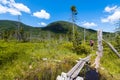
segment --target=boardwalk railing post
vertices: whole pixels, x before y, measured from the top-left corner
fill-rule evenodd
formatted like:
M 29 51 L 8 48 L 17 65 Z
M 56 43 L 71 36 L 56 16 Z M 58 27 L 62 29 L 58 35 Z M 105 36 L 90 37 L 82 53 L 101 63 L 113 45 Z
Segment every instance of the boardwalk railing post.
M 99 30 L 97 34 L 98 40 L 98 48 L 97 53 L 96 51 L 97 57 L 96 56 L 95 61 L 92 66 L 96 65 L 95 66 L 95 68 L 98 69 L 100 64 L 100 59 L 103 55 L 103 51 L 102 40 L 102 30 Z
M 103 50 L 102 41 L 102 30 L 99 30 L 98 33 L 98 48 L 99 56 L 103 57 L 102 56 L 103 54 Z

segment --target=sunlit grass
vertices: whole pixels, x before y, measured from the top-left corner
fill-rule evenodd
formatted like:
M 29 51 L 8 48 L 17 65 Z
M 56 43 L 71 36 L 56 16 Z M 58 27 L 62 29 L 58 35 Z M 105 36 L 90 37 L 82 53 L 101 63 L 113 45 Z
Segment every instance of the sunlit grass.
M 94 50 L 87 54 L 76 54 L 73 50 L 73 46 L 71 42 L 67 42 L 63 41 L 64 42 L 52 41 L 34 42 L 35 43 L 31 42 L 23 43 L 15 41 L 10 42 L 0 41 L 0 80 L 12 80 L 16 79 L 25 80 L 33 80 L 37 78 L 40 80 L 55 80 L 57 76 L 61 74 L 61 72 L 68 72 L 76 63 L 76 59 L 77 61 L 80 57 L 82 58 L 90 54 L 90 53 L 93 55 L 91 59 L 91 63 L 93 63 L 96 56 L 95 53 L 97 49 L 98 48 L 94 47 Z M 120 67 L 120 62 L 118 57 L 105 45 L 104 46 L 104 51 L 103 56 L 101 60 L 101 67 L 103 67 L 105 69 L 100 71 L 102 76 L 107 76 L 107 80 L 110 79 L 112 79 L 110 75 L 112 75 L 116 80 L 119 79 L 120 79 L 119 75 L 120 71 L 119 65 Z M 85 48 L 89 50 L 90 48 L 88 45 L 84 44 L 82 44 Z
M 2 63 L 0 66 L 1 67 L 0 74 L 0 80 L 6 80 L 21 79 L 29 79 L 27 80 L 34 78 L 34 76 L 36 76 L 41 79 L 45 77 L 45 76 L 41 75 L 44 73 L 45 75 L 46 71 L 43 71 L 47 69 L 49 73 L 49 68 L 52 72 L 54 74 L 55 74 L 51 80 L 54 78 L 63 71 L 67 71 L 69 69 L 77 62 L 74 61 L 80 57 L 74 53 L 73 52 L 73 51 L 69 49 L 65 46 L 63 46 L 64 43 L 45 42 L 33 43 L 27 42 L 29 43 L 12 42 L 8 42 L 0 41 L 0 59 Z M 42 59 L 44 58 L 48 59 L 45 61 Z M 55 69 L 58 67 L 60 67 L 59 70 Z M 57 73 L 55 72 L 56 70 L 58 71 Z M 34 75 L 32 74 L 33 72 L 34 74 Z M 50 74 L 47 75 L 50 76 Z M 27 77 L 30 76 L 32 77 Z M 39 72 L 39 76 L 38 74 Z

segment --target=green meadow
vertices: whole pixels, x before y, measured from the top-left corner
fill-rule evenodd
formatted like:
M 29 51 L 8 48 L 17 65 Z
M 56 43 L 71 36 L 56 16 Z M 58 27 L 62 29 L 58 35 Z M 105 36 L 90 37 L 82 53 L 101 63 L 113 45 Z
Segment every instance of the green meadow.
M 55 80 L 57 76 L 61 74 L 61 72 L 67 72 L 77 63 L 76 60 L 80 59 L 78 58 L 83 58 L 90 54 L 95 54 L 97 49 L 96 46 L 95 46 L 93 51 L 90 51 L 89 43 L 87 41 L 86 44 L 83 44 L 83 43 L 79 45 L 79 51 L 83 51 L 79 53 L 77 53 L 74 51 L 72 42 L 65 41 L 59 42 L 58 40 L 34 42 L 28 42 L 22 43 L 24 42 L 10 41 L 7 42 L 2 40 L 0 42 L 0 80 L 37 80 L 35 79 L 42 80 Z M 105 43 L 104 46 L 104 54 L 101 60 L 101 67 L 99 70 L 101 80 L 119 80 L 120 78 L 120 70 L 119 65 L 120 67 L 120 61 L 119 59 L 111 50 Z M 91 59 L 91 63 L 94 62 L 96 55 L 93 55 Z M 85 52 L 88 51 L 89 53 Z M 85 54 L 86 53 L 88 54 Z

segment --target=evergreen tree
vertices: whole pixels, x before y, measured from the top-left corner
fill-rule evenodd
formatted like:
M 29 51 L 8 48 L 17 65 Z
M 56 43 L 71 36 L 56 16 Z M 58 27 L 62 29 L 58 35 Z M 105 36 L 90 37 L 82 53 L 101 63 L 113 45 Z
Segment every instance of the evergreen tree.
M 78 31 L 76 30 L 75 29 L 75 34 L 73 42 L 73 49 L 78 55 L 80 51 L 80 46 L 82 42 L 81 39 L 81 37 Z
M 73 41 L 74 39 L 74 35 L 75 35 L 74 31 L 75 31 L 74 27 L 76 15 L 77 15 L 77 11 L 75 6 L 71 6 L 72 17 L 73 27 Z

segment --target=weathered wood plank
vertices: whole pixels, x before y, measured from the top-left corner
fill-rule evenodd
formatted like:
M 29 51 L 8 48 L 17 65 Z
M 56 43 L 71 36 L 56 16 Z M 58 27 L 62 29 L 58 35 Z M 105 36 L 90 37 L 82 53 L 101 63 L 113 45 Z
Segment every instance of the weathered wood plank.
M 80 66 L 82 61 L 81 60 L 68 72 L 67 75 L 69 77 L 71 77 L 74 72 L 79 66 L 79 64 Z
M 117 50 L 113 47 L 111 43 L 107 42 L 104 40 L 103 40 L 112 50 L 112 52 L 113 50 L 120 59 L 120 55 Z
M 77 77 L 81 70 L 84 66 L 84 64 L 87 62 L 82 62 L 80 66 L 79 66 L 77 70 L 76 68 L 76 70 L 72 76 L 70 77 L 73 79 Z
M 90 60 L 90 56 L 88 56 L 84 58 L 79 61 L 67 74 L 67 76 L 71 78 L 72 79 L 73 79 L 78 76 L 79 73 L 84 66 L 84 64 Z

